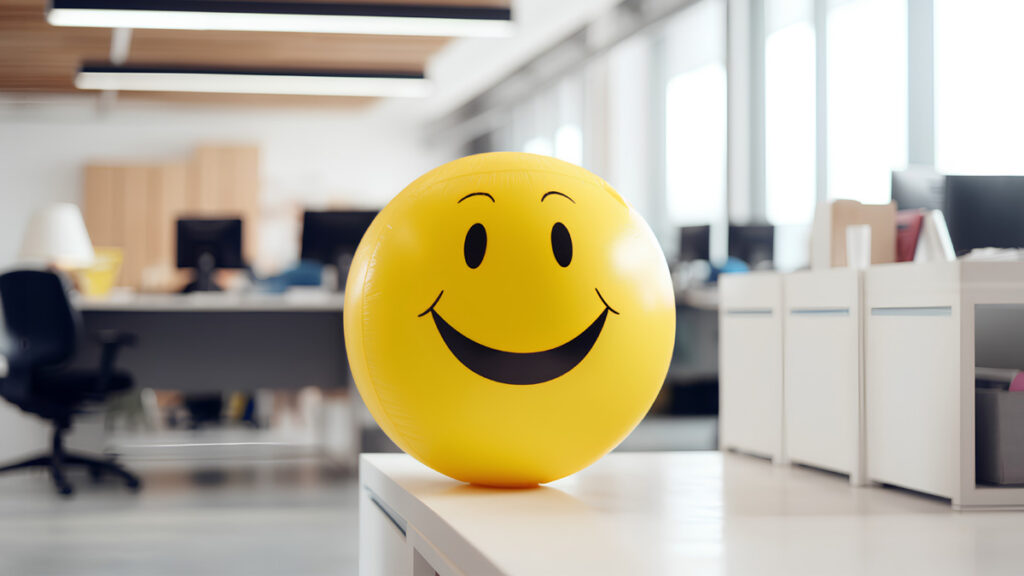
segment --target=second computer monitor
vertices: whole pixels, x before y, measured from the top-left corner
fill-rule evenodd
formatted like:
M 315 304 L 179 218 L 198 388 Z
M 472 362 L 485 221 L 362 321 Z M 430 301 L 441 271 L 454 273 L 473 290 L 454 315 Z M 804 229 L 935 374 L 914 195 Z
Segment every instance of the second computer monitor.
M 770 225 L 729 225 L 728 252 L 729 256 L 739 259 L 746 263 L 752 268 L 758 268 L 771 263 L 774 258 L 774 227 Z
M 1024 248 L 1024 176 L 982 176 L 952 175 L 946 177 L 944 211 L 950 236 L 957 254 L 965 254 L 976 248 Z
M 377 211 L 307 211 L 304 215 L 301 252 L 301 258 L 305 260 L 314 260 L 325 264 L 336 265 L 344 264 L 344 260 L 353 255 L 363 235 L 377 214 Z
M 221 290 L 213 281 L 213 273 L 216 269 L 235 268 L 244 268 L 245 264 L 242 253 L 242 221 L 238 219 L 178 219 L 177 224 L 177 267 L 182 268 L 195 268 L 197 279 L 186 287 L 186 291 L 202 291 Z
M 710 260 L 710 225 L 696 226 L 681 227 L 679 230 L 679 249 L 677 261 L 681 262 L 688 262 L 698 260 Z
M 893 171 L 891 175 L 891 188 L 892 198 L 896 203 L 899 210 L 931 209 L 943 209 L 944 199 L 944 183 L 943 176 L 931 168 L 918 166 L 914 166 L 903 170 Z

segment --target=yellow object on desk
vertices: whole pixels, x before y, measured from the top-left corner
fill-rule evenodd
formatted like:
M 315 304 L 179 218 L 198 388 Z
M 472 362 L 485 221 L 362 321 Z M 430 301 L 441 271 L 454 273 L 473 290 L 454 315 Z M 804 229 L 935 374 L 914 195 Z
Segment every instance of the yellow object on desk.
M 77 278 L 80 291 L 87 296 L 104 296 L 110 293 L 116 283 L 123 261 L 123 253 L 121 249 L 116 247 L 95 247 L 95 263 L 90 267 L 77 271 Z
M 590 465 L 625 438 L 649 409 L 665 378 L 674 342 L 675 309 L 672 286 L 664 255 L 649 227 L 606 182 L 577 166 L 537 155 L 504 152 L 470 156 L 441 166 L 412 183 L 381 211 L 363 238 L 353 260 L 345 292 L 345 342 L 354 379 L 370 412 L 390 438 L 408 453 L 439 472 L 462 481 L 493 486 L 529 486 L 558 479 Z

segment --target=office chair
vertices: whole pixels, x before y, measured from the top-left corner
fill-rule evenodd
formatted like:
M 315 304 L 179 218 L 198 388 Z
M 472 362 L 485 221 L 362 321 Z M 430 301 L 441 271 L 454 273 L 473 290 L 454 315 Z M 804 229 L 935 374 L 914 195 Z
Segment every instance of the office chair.
M 80 412 L 86 403 L 103 401 L 108 393 L 131 388 L 132 382 L 130 375 L 113 370 L 120 347 L 133 344 L 132 335 L 104 331 L 96 336 L 102 347 L 100 365 L 96 371 L 67 370 L 66 365 L 75 353 L 80 336 L 81 318 L 69 303 L 64 282 L 57 274 L 45 271 L 23 270 L 0 275 L 0 304 L 6 331 L 7 348 L 3 352 L 8 362 L 8 375 L 0 381 L 0 395 L 28 412 L 53 421 L 52 449 L 49 453 L 0 468 L 0 472 L 32 467 L 45 467 L 49 469 L 58 493 L 69 496 L 73 490 L 65 475 L 65 467 L 72 465 L 86 466 L 94 479 L 108 472 L 121 477 L 133 491 L 141 486 L 140 479 L 110 459 L 102 459 L 67 453 L 63 445 L 63 435 L 70 429 L 73 415 Z

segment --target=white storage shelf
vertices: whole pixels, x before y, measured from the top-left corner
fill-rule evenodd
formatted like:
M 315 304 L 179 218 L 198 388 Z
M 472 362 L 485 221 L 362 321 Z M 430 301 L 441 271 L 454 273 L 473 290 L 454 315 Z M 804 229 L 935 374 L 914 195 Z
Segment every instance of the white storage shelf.
M 954 507 L 963 509 L 1024 507 L 1024 488 L 977 486 L 975 478 L 975 322 L 977 305 L 1000 305 L 1024 308 L 1024 262 L 955 262 L 938 264 L 892 264 L 869 268 L 864 276 L 865 365 L 865 398 L 867 445 L 867 471 L 869 479 L 951 499 Z
M 861 279 L 859 270 L 845 268 L 794 273 L 784 277 L 785 310 L 784 321 L 784 446 L 788 460 L 849 475 L 852 484 L 864 484 L 863 389 L 861 344 Z
M 722 276 L 719 281 L 720 295 L 720 443 L 722 448 L 763 456 L 778 461 L 785 461 L 782 427 L 783 375 L 782 276 L 775 273 L 752 273 Z

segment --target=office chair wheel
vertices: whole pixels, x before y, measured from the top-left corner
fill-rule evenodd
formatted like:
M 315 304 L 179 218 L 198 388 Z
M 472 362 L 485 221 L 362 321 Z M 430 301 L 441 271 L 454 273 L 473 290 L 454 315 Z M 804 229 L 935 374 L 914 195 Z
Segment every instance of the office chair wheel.
M 141 480 L 137 478 L 133 477 L 125 478 L 125 485 L 131 490 L 136 492 L 140 490 L 142 485 Z
M 60 495 L 64 497 L 70 497 L 73 493 L 73 488 L 70 484 L 66 483 L 62 483 L 57 485 L 57 490 Z
M 97 483 L 101 481 L 104 475 L 104 471 L 101 467 L 95 466 L 89 466 L 89 474 L 90 478 L 93 483 Z

